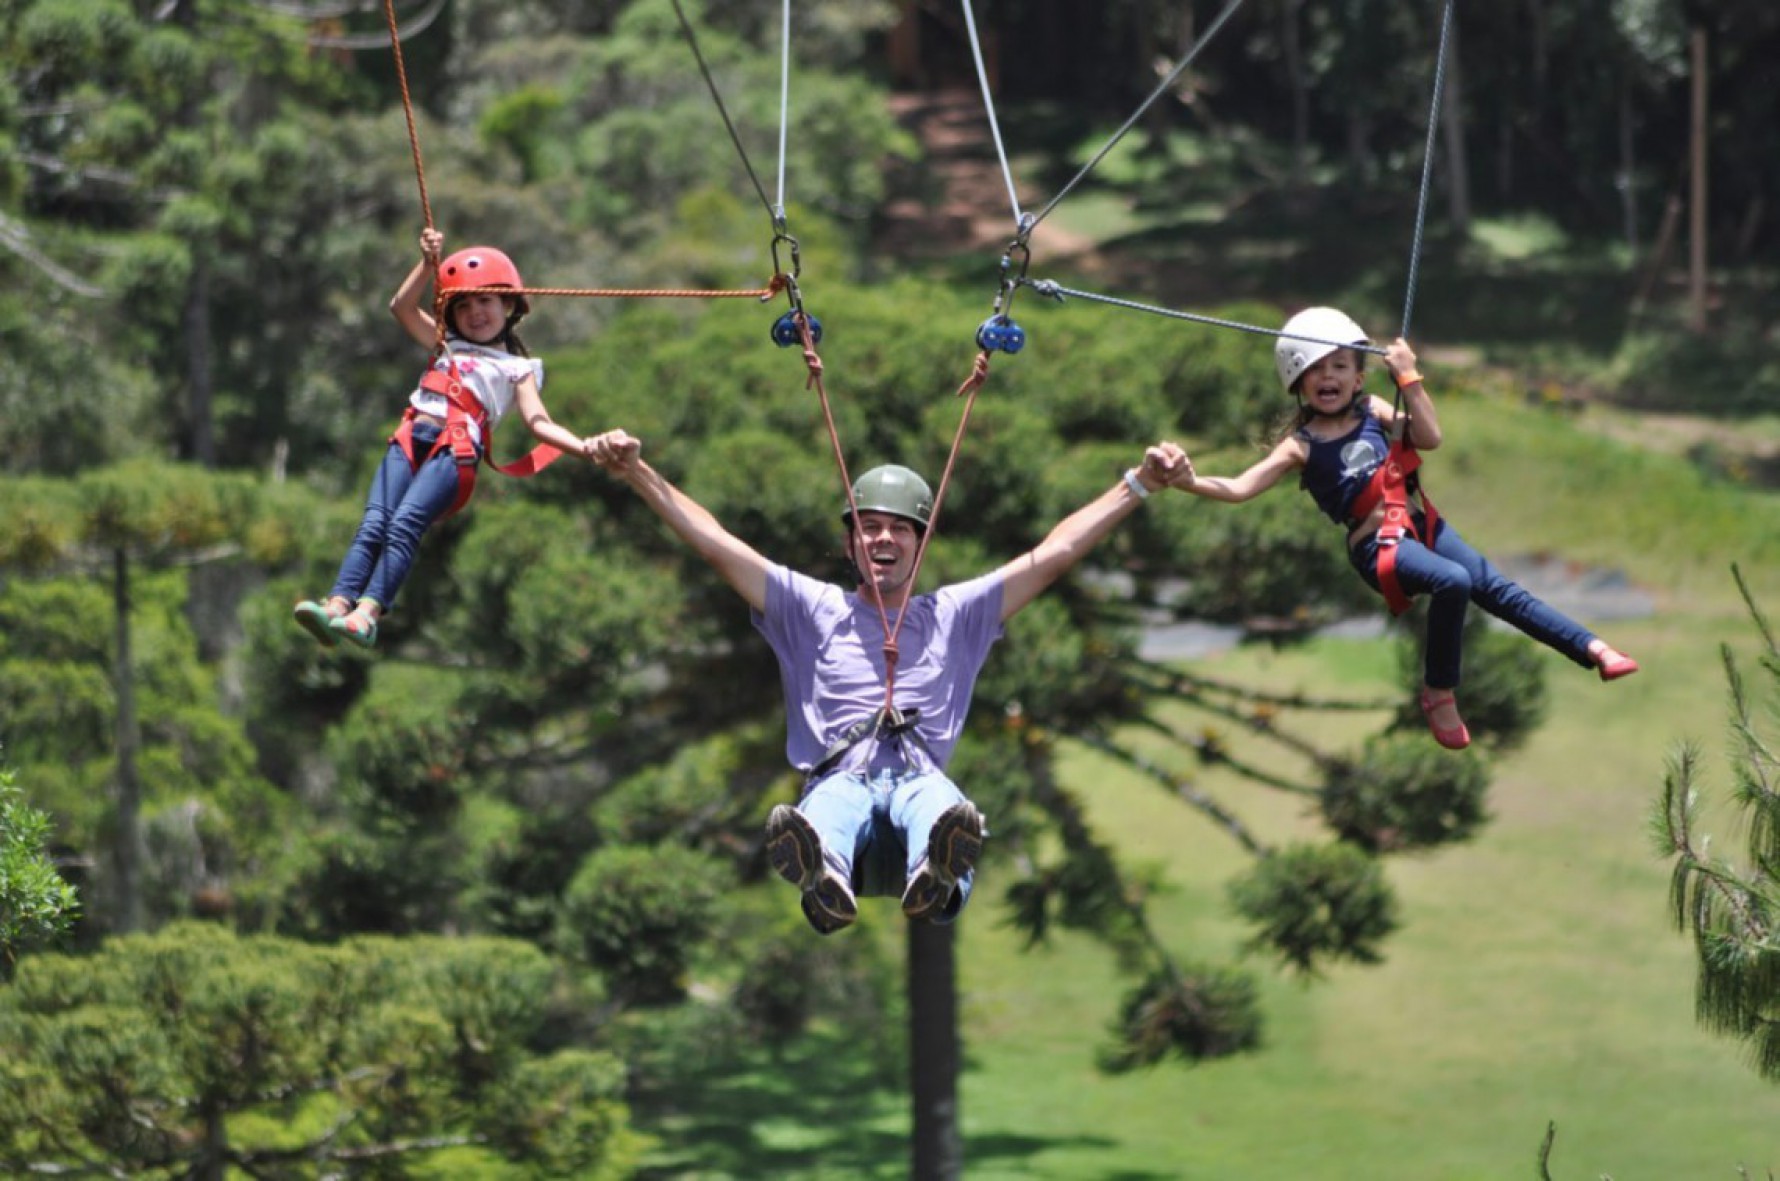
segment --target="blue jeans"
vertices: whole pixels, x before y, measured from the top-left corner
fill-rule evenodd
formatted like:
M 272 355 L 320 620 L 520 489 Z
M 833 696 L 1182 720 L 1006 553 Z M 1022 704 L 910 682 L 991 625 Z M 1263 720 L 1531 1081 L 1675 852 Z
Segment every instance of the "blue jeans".
M 407 577 L 424 531 L 444 515 L 458 495 L 458 465 L 447 446 L 412 470 L 401 446 L 392 443 L 370 486 L 363 519 L 343 561 L 330 597 L 338 596 L 353 602 L 365 597 L 387 611 Z M 424 456 L 440 436 L 440 429 L 432 424 L 416 422 L 411 438 L 416 456 Z
M 1585 667 L 1594 667 L 1586 648 L 1596 637 L 1584 627 L 1551 608 L 1516 583 L 1502 576 L 1442 518 L 1431 548 L 1409 537 L 1399 542 L 1395 573 L 1404 594 L 1429 596 L 1424 680 L 1430 689 L 1455 689 L 1461 680 L 1461 639 L 1468 603 L 1473 602 L 1492 615 Z M 1367 583 L 1377 590 L 1379 585 L 1376 572 L 1379 547 L 1376 534 L 1353 546 L 1348 558 Z M 1414 516 L 1418 530 L 1424 527 L 1421 513 Z
M 943 811 L 967 798 L 944 773 L 883 770 L 868 776 L 860 772 L 836 772 L 821 779 L 807 789 L 797 808 L 819 834 L 828 864 L 850 882 L 857 896 L 901 896 L 908 879 L 925 859 L 931 830 Z M 960 913 L 972 890 L 974 869 L 960 878 L 952 900 L 935 922 L 951 922 Z

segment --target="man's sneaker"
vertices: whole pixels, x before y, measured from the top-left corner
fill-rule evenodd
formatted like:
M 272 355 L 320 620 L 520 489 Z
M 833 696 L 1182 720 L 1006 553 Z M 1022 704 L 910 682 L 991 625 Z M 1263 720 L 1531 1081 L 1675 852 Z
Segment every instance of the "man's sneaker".
M 911 920 L 931 919 L 938 916 L 945 908 L 959 879 L 969 872 L 981 852 L 984 838 L 984 820 L 978 809 L 967 800 L 947 809 L 934 824 L 929 839 L 927 853 L 909 879 L 900 903 L 905 914 Z
M 766 852 L 775 871 L 802 891 L 801 905 L 807 919 L 818 933 L 826 935 L 850 925 L 857 919 L 857 903 L 848 883 L 825 861 L 819 836 L 804 816 L 791 805 L 774 806 L 767 823 Z

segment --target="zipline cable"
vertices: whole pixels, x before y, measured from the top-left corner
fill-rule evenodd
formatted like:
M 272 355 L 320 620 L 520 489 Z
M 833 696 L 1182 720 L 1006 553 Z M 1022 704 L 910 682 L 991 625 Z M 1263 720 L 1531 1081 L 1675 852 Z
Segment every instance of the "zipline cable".
M 762 185 L 736 129 L 700 48 L 695 33 L 682 8 L 680 0 L 671 0 L 684 35 L 691 49 L 700 71 L 751 182 L 776 228 L 782 224 L 782 218 Z
M 780 113 L 777 197 L 775 207 L 775 225 L 783 224 L 785 215 L 785 185 L 789 111 L 790 70 L 791 60 L 791 0 L 783 0 L 781 51 L 781 109 Z
M 967 28 L 972 53 L 990 128 L 1005 180 L 1016 226 L 1026 229 L 1026 216 L 1022 210 L 998 122 L 973 11 L 970 0 L 960 0 Z
M 1141 117 L 1161 96 L 1169 91 L 1181 73 L 1187 69 L 1223 26 L 1241 7 L 1246 0 L 1231 0 L 1181 60 L 1098 152 L 1089 161 L 1031 220 L 1031 225 L 1026 227 L 1028 232 L 1040 222 L 1084 179 L 1088 176 L 1134 126 Z
M 1051 280 L 1024 279 L 1019 283 L 1033 289 L 1037 294 L 1062 302 L 1068 297 L 1215 327 L 1232 329 L 1253 334 L 1277 338 L 1281 335 L 1280 330 L 1212 316 L 1196 314 L 1068 287 Z M 1294 334 L 1288 338 L 1384 356 L 1387 351 L 1380 347 L 1348 341 L 1326 340 Z
M 1411 248 L 1400 337 L 1408 339 L 1412 310 L 1416 290 L 1426 212 L 1431 189 L 1431 179 L 1438 119 L 1444 87 L 1449 41 L 1455 5 L 1453 0 L 1445 1 L 1431 97 L 1420 190 Z

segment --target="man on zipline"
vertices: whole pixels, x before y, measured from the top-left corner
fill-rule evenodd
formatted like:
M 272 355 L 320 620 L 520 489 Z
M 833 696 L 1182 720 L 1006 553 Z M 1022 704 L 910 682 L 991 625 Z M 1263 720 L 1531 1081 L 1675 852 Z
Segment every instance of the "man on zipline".
M 776 871 L 801 889 L 803 911 L 815 930 L 828 935 L 857 919 L 857 895 L 899 895 L 907 917 L 945 923 L 955 919 L 967 900 L 986 829 L 980 813 L 944 772 L 964 723 L 977 676 L 1004 623 L 1076 563 L 1151 493 L 1167 487 L 1185 463 L 1185 452 L 1171 441 L 1156 445 L 1110 489 L 1057 524 L 1037 547 L 990 573 L 925 594 L 913 594 L 919 547 L 934 510 L 933 496 L 920 476 L 904 467 L 880 466 L 859 477 L 842 512 L 847 557 L 857 571 L 858 589 L 849 592 L 769 561 L 641 459 L 641 442 L 620 429 L 592 438 L 588 453 L 603 469 L 622 480 L 750 605 L 753 621 L 778 656 L 787 716 L 787 756 L 807 779 L 800 804 L 776 806 L 767 825 L 767 852 Z

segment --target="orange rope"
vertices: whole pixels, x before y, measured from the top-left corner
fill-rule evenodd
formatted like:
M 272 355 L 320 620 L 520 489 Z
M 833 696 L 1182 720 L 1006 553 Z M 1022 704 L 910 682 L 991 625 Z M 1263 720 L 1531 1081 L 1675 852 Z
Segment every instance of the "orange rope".
M 765 302 L 785 287 L 784 276 L 775 274 L 767 287 L 747 290 L 639 289 L 508 288 L 474 289 L 460 293 L 467 294 L 488 291 L 545 296 L 659 298 L 757 298 Z M 384 0 L 384 7 L 399 86 L 425 227 L 430 230 L 435 226 L 427 190 L 421 150 L 393 0 Z M 440 311 L 443 301 L 435 299 L 435 313 Z M 434 287 L 437 292 L 438 285 L 435 265 Z
M 947 491 L 968 425 L 977 394 L 987 381 L 989 356 L 988 351 L 981 351 L 976 357 L 971 375 L 961 386 L 956 396 L 965 396 L 966 400 L 939 484 L 936 490 L 927 528 L 923 533 L 914 561 L 909 580 L 911 595 L 920 571 L 930 541 L 935 532 Z M 894 646 L 905 616 L 906 611 L 899 617 L 886 645 L 887 651 Z
M 911 597 L 951 480 L 978 392 L 987 382 L 990 355 L 985 350 L 976 356 L 972 372 L 956 393 L 967 398 L 934 499 L 934 503 L 915 556 L 909 579 L 909 592 Z M 816 388 L 833 453 L 844 486 L 856 552 L 862 536 L 859 530 L 859 511 L 823 377 L 823 363 L 815 348 L 807 316 L 800 314 L 797 321 L 803 341 L 803 356 L 810 375 L 805 388 Z M 885 661 L 885 711 L 893 711 L 896 668 L 899 656 L 898 640 L 907 612 L 907 600 L 892 625 L 878 585 L 869 579 L 864 580 L 886 637 L 883 649 Z
M 807 315 L 799 312 L 796 319 L 802 340 L 804 360 L 809 372 L 806 389 L 814 388 L 817 392 L 824 420 L 846 499 L 856 553 L 862 540 L 858 508 L 829 398 L 823 380 L 823 363 L 816 350 Z M 895 633 L 900 629 L 901 613 L 893 630 L 880 590 L 874 581 L 865 580 L 885 635 L 884 653 L 886 669 L 886 709 L 893 708 L 893 695 L 898 656 Z
M 452 295 L 489 294 L 585 297 L 680 298 L 754 298 L 764 301 L 773 297 L 782 287 L 776 275 L 774 282 L 763 288 L 739 290 L 574 288 L 490 287 L 454 289 Z
M 394 8 L 394 0 L 385 0 L 384 6 L 410 143 L 414 163 L 425 227 L 433 230 L 434 224 L 427 191 L 411 96 Z

